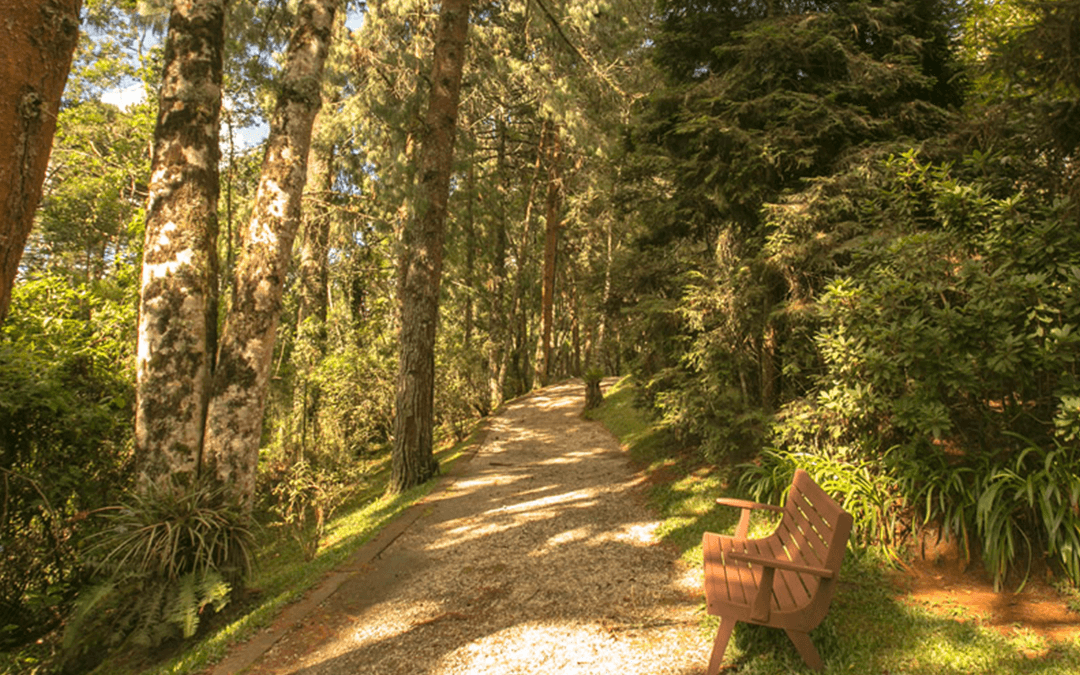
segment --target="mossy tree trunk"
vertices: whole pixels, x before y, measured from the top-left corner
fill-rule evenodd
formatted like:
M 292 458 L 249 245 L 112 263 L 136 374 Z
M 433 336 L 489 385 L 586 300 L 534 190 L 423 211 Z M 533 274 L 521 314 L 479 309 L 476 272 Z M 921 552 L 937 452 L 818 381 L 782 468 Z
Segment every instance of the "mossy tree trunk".
M 242 235 L 242 246 L 235 273 L 235 301 L 223 328 L 207 415 L 204 460 L 209 479 L 234 491 L 240 501 L 249 505 L 254 492 L 259 447 L 274 344 L 282 307 L 282 296 L 294 241 L 301 219 L 301 205 L 314 120 L 321 106 L 322 75 L 331 40 L 335 15 L 340 0 L 302 0 L 297 10 L 296 23 L 286 54 L 279 95 L 273 115 L 252 217 Z
M 224 43 L 224 0 L 177 0 L 172 10 L 165 44 L 163 72 L 152 155 L 140 296 L 136 386 L 136 449 L 139 487 L 192 484 L 199 475 L 202 458 L 204 420 L 214 352 L 217 305 L 217 211 L 219 191 L 219 136 Z

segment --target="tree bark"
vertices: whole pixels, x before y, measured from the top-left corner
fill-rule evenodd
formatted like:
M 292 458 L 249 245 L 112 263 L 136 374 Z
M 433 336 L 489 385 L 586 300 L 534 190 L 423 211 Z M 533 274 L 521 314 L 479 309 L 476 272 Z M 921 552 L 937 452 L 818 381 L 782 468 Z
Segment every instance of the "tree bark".
M 224 0 L 176 0 L 171 14 L 164 55 L 164 66 L 153 146 L 141 284 L 137 354 L 135 442 L 140 489 L 176 481 L 180 486 L 192 484 L 200 472 L 203 430 L 216 330 L 217 266 L 216 249 L 219 184 L 219 128 L 224 40 Z
M 319 148 L 313 143 L 309 153 L 308 174 L 319 181 L 306 192 L 308 203 L 305 210 L 303 240 L 301 245 L 299 272 L 300 298 L 298 321 L 299 326 L 311 319 L 324 326 L 327 319 L 328 297 L 328 259 L 330 224 L 330 211 L 327 204 L 333 192 L 335 149 L 332 144 Z M 318 117 L 316 119 L 313 130 L 318 128 Z
M 490 409 L 494 410 L 503 402 L 506 355 L 510 344 L 508 338 L 510 323 L 505 307 L 506 283 L 506 260 L 508 243 L 507 232 L 507 202 L 509 195 L 509 177 L 507 167 L 507 130 L 504 114 L 500 109 L 497 128 L 498 138 L 496 165 L 496 175 L 499 182 L 498 216 L 492 220 L 492 231 L 491 235 L 493 252 L 492 269 L 492 293 L 489 324 L 488 376 Z
M 320 145 L 316 142 L 321 116 L 316 117 L 313 129 L 313 140 L 308 156 L 308 189 L 304 192 L 303 231 L 298 274 L 299 300 L 295 346 L 292 355 L 295 376 L 293 382 L 293 412 L 290 422 L 289 456 L 296 462 L 306 455 L 319 436 L 319 410 L 322 391 L 312 374 L 326 354 L 329 274 L 328 261 L 330 226 L 330 209 L 328 203 L 333 192 L 335 148 L 333 144 Z
M 9 310 L 12 287 L 41 196 L 61 99 L 77 43 L 81 0 L 0 0 L 0 38 L 4 42 L 0 54 L 0 210 L 0 324 Z
M 251 219 L 244 232 L 234 280 L 236 301 L 227 318 L 221 337 L 205 431 L 205 466 L 210 481 L 230 488 L 241 503 L 249 506 L 254 493 L 259 446 L 274 343 L 281 312 L 283 290 L 294 239 L 300 223 L 302 198 L 314 119 L 320 107 L 322 74 L 332 35 L 334 16 L 340 0 L 302 0 L 297 10 L 296 23 L 287 49 L 280 91 L 271 122 L 270 133 Z
M 445 0 L 441 4 L 435 42 L 430 96 L 418 161 L 418 181 L 412 213 L 402 231 L 399 251 L 397 292 L 400 323 L 399 357 L 390 492 L 399 492 L 424 482 L 437 472 L 438 466 L 433 454 L 434 398 L 434 353 L 445 226 L 461 81 L 467 38 L 470 0 Z
M 557 131 L 552 131 L 549 159 L 549 177 L 547 190 L 545 216 L 546 221 L 544 263 L 542 281 L 542 293 L 541 318 L 542 324 L 540 358 L 537 364 L 537 374 L 542 386 L 548 384 L 552 366 L 552 344 L 554 296 L 557 261 L 558 236 L 561 225 L 561 174 L 559 164 L 561 160 L 561 146 Z
M 528 361 L 529 344 L 528 331 L 528 314 L 525 308 L 525 288 L 531 238 L 532 213 L 536 199 L 536 189 L 540 179 L 540 174 L 547 141 L 547 123 L 545 123 L 539 139 L 524 213 L 522 235 L 517 247 L 516 272 L 510 317 L 511 325 L 507 331 L 504 361 L 501 376 L 504 391 L 507 366 L 512 354 L 518 381 L 513 393 L 518 394 L 531 389 L 532 383 L 529 378 L 531 371 Z

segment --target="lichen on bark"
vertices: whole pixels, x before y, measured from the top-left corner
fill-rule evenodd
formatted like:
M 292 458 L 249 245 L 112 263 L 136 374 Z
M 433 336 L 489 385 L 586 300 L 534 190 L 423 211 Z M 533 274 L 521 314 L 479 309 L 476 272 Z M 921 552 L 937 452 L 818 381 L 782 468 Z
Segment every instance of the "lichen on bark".
M 234 283 L 236 300 L 223 329 L 205 427 L 204 457 L 208 479 L 231 489 L 240 501 L 250 506 L 253 495 L 272 353 L 282 306 L 282 295 L 294 239 L 299 226 L 313 122 L 322 102 L 317 84 L 321 81 L 339 0 L 302 0 L 287 52 L 279 95 L 274 112 L 252 218 L 243 234 L 244 248 L 236 267 Z M 316 83 L 312 92 L 306 84 Z
M 197 479 L 201 465 L 202 435 L 216 332 L 217 266 L 216 258 L 219 144 L 218 140 L 224 42 L 224 0 L 176 0 L 170 17 L 152 158 L 140 298 L 136 393 L 136 450 L 139 484 L 144 490 L 151 486 L 190 485 Z

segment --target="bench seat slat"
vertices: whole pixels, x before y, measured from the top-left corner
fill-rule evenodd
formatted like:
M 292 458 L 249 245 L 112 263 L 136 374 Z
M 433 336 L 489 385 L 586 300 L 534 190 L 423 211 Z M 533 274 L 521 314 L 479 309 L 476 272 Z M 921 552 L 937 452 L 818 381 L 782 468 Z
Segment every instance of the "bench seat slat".
M 731 597 L 736 602 L 743 605 L 750 605 L 753 601 L 762 571 L 744 563 L 730 562 L 726 554 L 735 551 L 743 551 L 746 542 L 732 539 L 725 541 L 725 565 L 734 575 L 738 588 L 737 593 L 732 593 Z

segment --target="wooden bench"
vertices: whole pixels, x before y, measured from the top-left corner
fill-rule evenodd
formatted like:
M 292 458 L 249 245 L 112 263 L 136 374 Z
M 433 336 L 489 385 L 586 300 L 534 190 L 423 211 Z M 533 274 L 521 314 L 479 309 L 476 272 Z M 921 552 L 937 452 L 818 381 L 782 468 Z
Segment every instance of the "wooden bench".
M 833 598 L 853 519 L 801 469 L 796 471 L 784 508 L 735 499 L 718 499 L 716 503 L 743 509 L 733 537 L 709 533 L 703 536 L 706 603 L 708 614 L 721 617 L 706 675 L 717 675 L 735 623 L 739 621 L 784 629 L 807 665 L 814 670 L 821 670 L 824 665 L 809 636 L 809 632 L 821 623 Z M 758 539 L 747 539 L 750 512 L 753 508 L 783 513 L 781 522 L 771 535 Z

